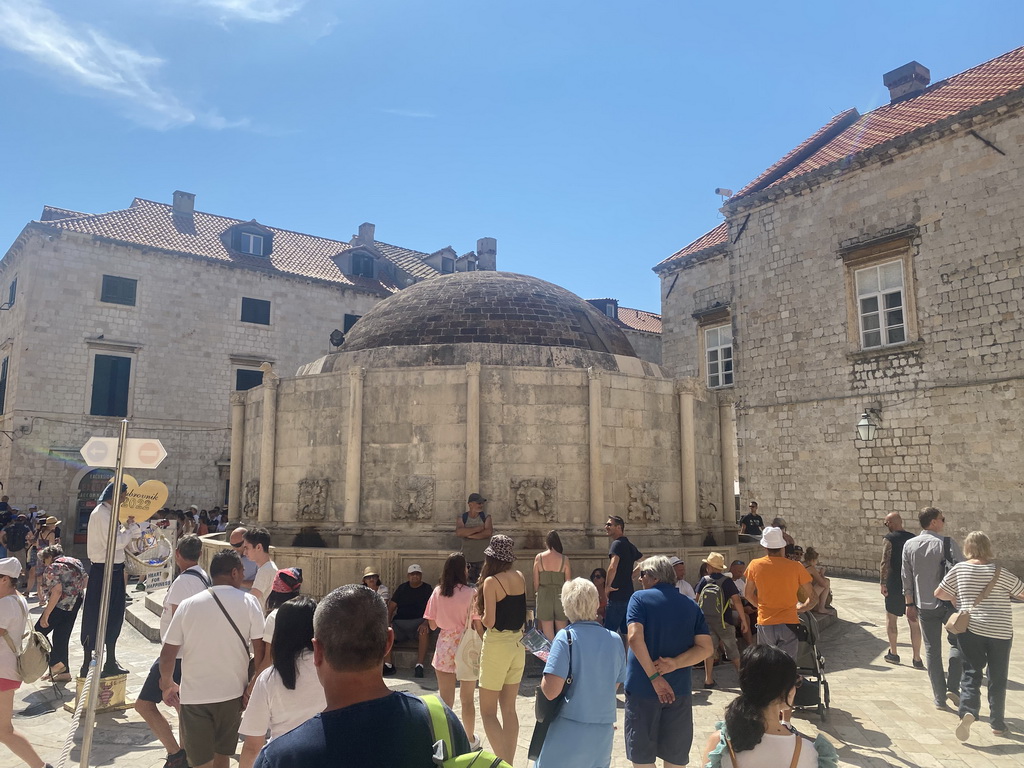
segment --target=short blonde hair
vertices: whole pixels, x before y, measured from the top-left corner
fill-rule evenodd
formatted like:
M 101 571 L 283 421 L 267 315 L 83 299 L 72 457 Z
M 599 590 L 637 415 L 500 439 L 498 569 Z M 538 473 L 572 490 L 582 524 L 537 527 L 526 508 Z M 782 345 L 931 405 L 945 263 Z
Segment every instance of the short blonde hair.
M 972 531 L 967 536 L 964 542 L 963 552 L 966 557 L 970 559 L 978 559 L 990 561 L 994 558 L 991 541 L 987 534 L 981 531 Z
M 599 598 L 596 586 L 588 579 L 578 577 L 564 583 L 561 590 L 561 600 L 564 612 L 570 622 L 591 621 L 596 620 L 599 606 Z

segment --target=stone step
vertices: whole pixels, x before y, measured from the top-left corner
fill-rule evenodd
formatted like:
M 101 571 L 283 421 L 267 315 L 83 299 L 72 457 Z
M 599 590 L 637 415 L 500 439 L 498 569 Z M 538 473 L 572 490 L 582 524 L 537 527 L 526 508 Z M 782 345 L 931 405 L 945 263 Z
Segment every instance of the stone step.
M 126 605 L 125 617 L 128 623 L 141 633 L 145 637 L 152 642 L 160 643 L 160 621 L 159 614 L 154 614 L 147 605 L 147 601 L 141 599 L 143 593 L 134 593 L 133 602 Z
M 158 617 L 162 614 L 164 600 L 166 595 L 167 589 L 163 588 L 146 593 L 144 601 L 146 608 Z M 141 592 L 133 596 L 137 601 L 142 596 Z

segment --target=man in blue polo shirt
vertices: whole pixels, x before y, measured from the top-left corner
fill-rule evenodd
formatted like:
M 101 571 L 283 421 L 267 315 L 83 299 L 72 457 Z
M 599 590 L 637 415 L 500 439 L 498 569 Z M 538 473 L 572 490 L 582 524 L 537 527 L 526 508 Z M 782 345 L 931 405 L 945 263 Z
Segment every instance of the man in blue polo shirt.
M 636 768 L 654 767 L 656 756 L 663 760 L 665 768 L 685 766 L 688 762 L 693 733 L 690 668 L 712 655 L 714 651 L 709 629 L 701 609 L 690 599 L 679 593 L 675 586 L 675 572 L 668 557 L 656 556 L 644 560 L 639 571 L 642 590 L 631 595 L 626 614 L 629 650 L 624 688 L 626 693 L 625 730 L 626 755 Z

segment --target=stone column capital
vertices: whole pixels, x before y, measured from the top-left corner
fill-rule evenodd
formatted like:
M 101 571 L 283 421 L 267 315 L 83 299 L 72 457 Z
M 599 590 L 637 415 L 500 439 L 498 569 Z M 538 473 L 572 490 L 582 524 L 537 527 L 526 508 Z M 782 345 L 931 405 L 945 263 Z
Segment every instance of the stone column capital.
M 362 367 L 353 367 L 348 369 L 348 373 L 351 379 L 356 380 L 361 380 L 365 379 L 366 369 Z
M 231 392 L 229 397 L 231 406 L 244 406 L 246 401 L 246 397 L 245 392 L 241 391 L 234 391 L 236 392 Z
M 587 367 L 588 378 L 592 381 L 599 380 L 602 374 L 601 370 L 595 367 Z
M 737 400 L 736 394 L 731 390 L 727 390 L 723 391 L 720 391 L 716 393 L 718 407 L 730 407 L 736 404 Z
M 674 379 L 674 387 L 676 394 L 683 394 L 695 396 L 699 393 L 702 387 L 702 383 L 699 379 L 692 377 Z
M 482 366 L 480 362 L 473 361 L 466 363 L 466 368 L 467 376 L 480 376 Z

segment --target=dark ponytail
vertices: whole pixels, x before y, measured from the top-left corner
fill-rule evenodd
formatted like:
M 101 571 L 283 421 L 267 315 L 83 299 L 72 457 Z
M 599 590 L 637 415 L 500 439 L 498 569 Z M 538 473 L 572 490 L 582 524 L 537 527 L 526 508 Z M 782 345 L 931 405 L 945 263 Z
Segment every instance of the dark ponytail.
M 775 646 L 756 645 L 747 648 L 742 654 L 739 678 L 741 693 L 727 708 L 725 714 L 725 727 L 735 753 L 752 749 L 760 742 L 765 731 L 763 709 L 777 699 L 785 700 L 796 684 L 798 676 L 795 662 L 786 652 Z

